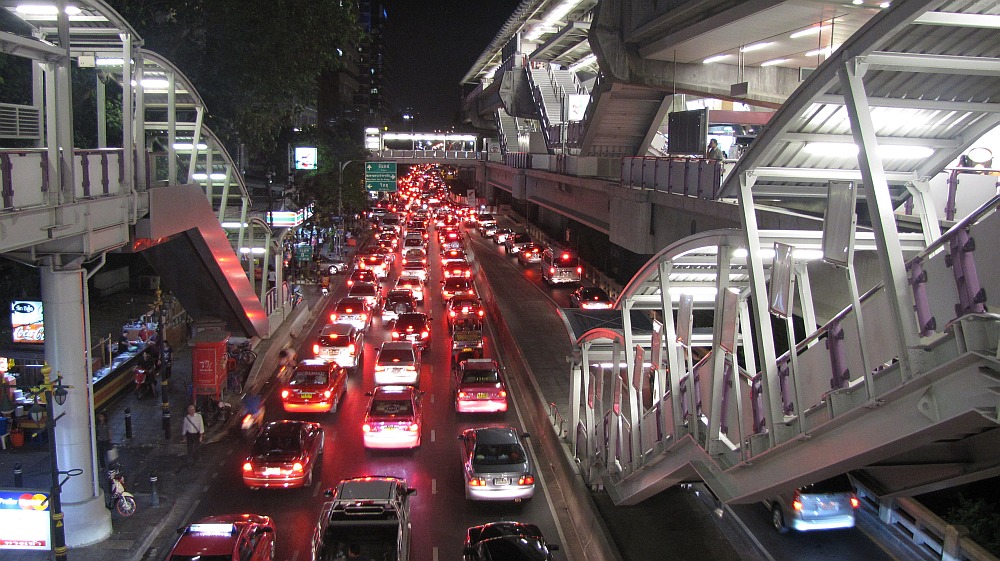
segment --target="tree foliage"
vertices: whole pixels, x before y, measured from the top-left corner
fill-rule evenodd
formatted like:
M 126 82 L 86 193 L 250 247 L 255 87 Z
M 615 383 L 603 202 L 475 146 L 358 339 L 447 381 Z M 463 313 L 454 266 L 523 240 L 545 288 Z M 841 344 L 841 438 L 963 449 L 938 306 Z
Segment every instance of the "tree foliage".
M 949 509 L 945 519 L 952 525 L 965 525 L 970 533 L 970 537 L 977 543 L 995 555 L 1000 555 L 1000 515 L 997 505 L 982 498 L 971 499 L 959 494 L 958 505 Z
M 322 72 L 339 68 L 342 50 L 361 41 L 362 33 L 357 23 L 355 2 L 348 0 L 273 0 L 269 2 L 249 2 L 242 0 L 110 0 L 110 4 L 138 31 L 146 47 L 162 55 L 175 64 L 189 77 L 205 100 L 212 129 L 230 144 L 238 141 L 244 143 L 252 156 L 276 152 L 281 130 L 290 125 L 304 105 L 315 103 L 318 78 Z

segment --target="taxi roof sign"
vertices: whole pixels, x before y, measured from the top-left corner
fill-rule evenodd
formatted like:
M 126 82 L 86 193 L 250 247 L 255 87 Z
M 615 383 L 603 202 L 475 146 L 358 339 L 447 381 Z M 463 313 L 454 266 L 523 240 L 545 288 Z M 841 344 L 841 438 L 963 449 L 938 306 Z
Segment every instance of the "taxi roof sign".
M 230 535 L 236 531 L 236 527 L 235 524 L 229 523 L 196 523 L 191 525 L 187 528 L 189 532 L 204 535 Z

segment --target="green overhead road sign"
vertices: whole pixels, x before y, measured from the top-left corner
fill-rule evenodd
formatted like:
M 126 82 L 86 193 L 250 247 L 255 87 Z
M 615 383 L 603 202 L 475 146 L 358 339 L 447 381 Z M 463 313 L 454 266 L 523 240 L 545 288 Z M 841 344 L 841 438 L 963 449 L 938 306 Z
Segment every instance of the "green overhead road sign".
M 365 188 L 369 191 L 395 192 L 397 189 L 397 162 L 365 162 Z

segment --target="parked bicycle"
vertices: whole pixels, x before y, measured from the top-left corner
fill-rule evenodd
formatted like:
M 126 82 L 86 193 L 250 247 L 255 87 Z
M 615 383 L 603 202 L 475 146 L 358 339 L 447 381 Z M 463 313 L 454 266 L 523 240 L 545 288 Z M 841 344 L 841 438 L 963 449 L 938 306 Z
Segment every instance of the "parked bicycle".
M 135 513 L 137 506 L 134 496 L 125 490 L 124 477 L 121 470 L 121 466 L 116 463 L 110 466 L 107 470 L 107 475 L 109 479 L 111 496 L 109 508 L 112 508 L 123 516 L 130 516 Z
M 203 397 L 201 411 L 205 425 L 208 427 L 220 422 L 224 424 L 228 421 L 232 414 L 232 405 L 227 401 L 216 399 L 216 397 L 211 395 Z
M 233 368 L 248 367 L 253 365 L 257 358 L 257 353 L 253 351 L 249 339 L 239 343 L 229 343 L 227 346 L 227 361 L 232 361 Z

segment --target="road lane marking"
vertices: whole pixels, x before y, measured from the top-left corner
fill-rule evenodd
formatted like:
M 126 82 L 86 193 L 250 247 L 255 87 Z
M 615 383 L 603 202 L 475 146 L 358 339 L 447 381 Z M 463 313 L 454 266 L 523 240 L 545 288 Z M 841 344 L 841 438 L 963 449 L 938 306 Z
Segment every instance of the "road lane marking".
M 432 550 L 432 561 L 438 561 L 439 558 L 438 547 L 434 546 Z
M 318 496 L 319 492 L 322 487 L 320 479 L 319 481 L 318 479 L 314 487 L 314 489 L 312 495 L 314 497 Z
M 430 400 L 432 404 L 435 403 L 435 394 L 432 393 L 430 397 Z
M 299 551 L 297 548 L 293 553 L 292 557 L 291 557 L 290 561 L 297 561 L 297 559 L 299 555 Z
M 211 486 L 206 484 L 203 488 L 203 492 L 207 492 Z
M 431 442 L 435 442 L 436 440 L 436 431 L 432 429 L 431 432 Z
M 437 488 L 436 479 L 432 479 L 432 495 L 437 493 Z
M 211 477 L 212 479 L 216 479 L 218 477 L 219 473 L 220 472 L 215 472 Z

